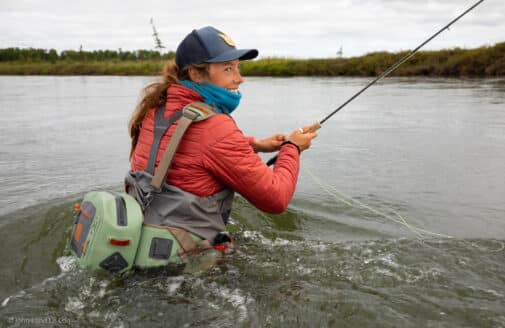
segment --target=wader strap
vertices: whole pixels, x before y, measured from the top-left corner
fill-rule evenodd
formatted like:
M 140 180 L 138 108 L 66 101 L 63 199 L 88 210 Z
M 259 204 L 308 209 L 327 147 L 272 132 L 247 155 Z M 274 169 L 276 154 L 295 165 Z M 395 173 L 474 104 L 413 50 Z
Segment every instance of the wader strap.
M 187 129 L 191 124 L 200 114 L 190 111 L 183 111 L 183 115 L 180 119 L 178 124 L 172 136 L 171 137 L 166 149 L 163 154 L 163 156 L 158 166 L 155 174 L 152 179 L 151 184 L 156 190 L 160 190 L 165 180 L 173 158 L 181 141 L 183 136 Z
M 189 126 L 194 122 L 205 120 L 215 114 L 215 109 L 207 104 L 200 102 L 194 102 L 187 105 L 181 110 L 173 115 L 168 121 L 172 125 L 180 116 L 180 120 L 164 152 L 157 169 L 151 181 L 151 186 L 155 188 L 155 190 L 160 191 L 168 173 L 171 163 L 184 134 Z M 151 154 L 155 162 L 156 158 L 156 155 L 159 144 L 155 147 L 151 147 Z M 164 134 L 167 128 L 164 129 Z M 152 155 L 154 151 L 155 155 Z
M 151 148 L 147 167 L 145 171 L 153 175 L 154 173 L 155 163 L 160 142 L 163 136 L 171 125 L 182 116 L 182 110 L 179 110 L 166 120 L 164 118 L 165 106 L 163 105 L 157 109 L 155 116 L 154 133 L 153 142 Z

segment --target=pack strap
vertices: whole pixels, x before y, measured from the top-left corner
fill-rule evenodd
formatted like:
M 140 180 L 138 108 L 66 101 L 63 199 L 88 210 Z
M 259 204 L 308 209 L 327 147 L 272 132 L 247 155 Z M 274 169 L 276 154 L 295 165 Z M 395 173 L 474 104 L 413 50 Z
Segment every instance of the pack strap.
M 205 240 L 199 241 L 201 242 L 196 242 L 186 230 L 180 228 L 172 227 L 164 227 L 171 232 L 178 242 L 181 248 L 178 252 L 180 256 L 187 255 L 197 254 L 203 250 L 212 248 L 212 247 L 209 241 Z
M 192 237 L 190 233 L 185 230 L 181 228 L 174 227 L 168 226 L 164 226 L 149 224 L 144 223 L 144 226 L 151 227 L 158 229 L 164 229 L 169 231 L 173 236 L 179 245 L 178 253 L 180 256 L 191 255 L 196 254 L 204 250 L 209 249 L 213 247 L 208 240 L 195 241 Z
M 157 169 L 150 184 L 157 190 L 161 190 L 161 187 L 166 179 L 167 174 L 174 156 L 186 131 L 193 122 L 205 120 L 215 114 L 214 108 L 202 102 L 193 102 L 186 106 L 181 110 L 181 114 L 179 122 L 164 152 Z M 159 141 L 156 148 L 152 147 L 150 152 L 153 153 L 154 148 L 156 153 L 159 146 Z M 179 118 L 175 118 L 170 125 L 174 123 Z M 177 113 L 176 113 L 167 121 L 171 121 L 172 119 Z M 163 133 L 169 128 L 167 127 Z M 156 157 L 155 155 L 154 155 L 154 162 Z
M 153 142 L 151 148 L 147 166 L 146 171 L 152 175 L 154 174 L 154 171 L 157 154 L 160 143 L 163 136 L 171 125 L 182 116 L 182 109 L 178 111 L 166 120 L 164 119 L 165 105 L 162 105 L 156 110 L 154 128 L 154 135 Z

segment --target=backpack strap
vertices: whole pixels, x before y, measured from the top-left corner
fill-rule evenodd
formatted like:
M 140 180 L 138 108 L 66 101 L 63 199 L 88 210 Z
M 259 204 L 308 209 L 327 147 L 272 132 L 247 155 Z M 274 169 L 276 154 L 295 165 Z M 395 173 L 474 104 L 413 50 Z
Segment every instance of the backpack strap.
M 164 119 L 165 105 L 162 105 L 157 109 L 155 114 L 154 129 L 153 133 L 154 135 L 147 166 L 146 171 L 152 175 L 154 174 L 154 171 L 157 154 L 160 143 L 163 136 L 171 125 L 182 116 L 182 110 L 179 110 L 166 120 Z
M 182 139 L 186 131 L 192 123 L 204 120 L 212 116 L 216 113 L 214 108 L 209 105 L 202 102 L 194 102 L 185 106 L 181 111 L 180 120 L 164 152 L 161 160 L 150 184 L 157 190 L 160 190 L 165 180 L 173 158 Z M 178 113 L 176 113 L 168 120 L 170 121 L 172 117 Z M 156 153 L 159 146 L 158 142 L 158 146 L 155 151 Z M 175 122 L 176 118 L 171 124 Z M 152 152 L 153 146 L 151 152 Z
M 214 107 L 202 102 L 192 102 L 184 107 L 182 110 L 185 112 L 185 111 L 189 111 L 194 113 L 198 116 L 192 121 L 196 122 L 205 120 L 210 117 L 217 113 L 215 108 L 216 107 Z

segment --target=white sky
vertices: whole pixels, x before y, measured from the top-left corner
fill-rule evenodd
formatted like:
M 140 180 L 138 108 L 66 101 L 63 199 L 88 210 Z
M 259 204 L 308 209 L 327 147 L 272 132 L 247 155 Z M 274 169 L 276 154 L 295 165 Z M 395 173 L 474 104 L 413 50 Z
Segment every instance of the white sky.
M 257 48 L 262 56 L 281 56 L 301 58 L 334 57 L 341 46 L 345 57 L 385 50 L 391 52 L 412 49 L 473 4 L 476 0 L 265 0 L 245 1 L 201 0 L 158 1 L 106 0 L 0 0 L 0 48 L 15 47 L 54 48 L 59 51 L 67 49 L 78 50 L 81 44 L 84 50 L 111 49 L 133 50 L 154 48 L 150 19 L 154 19 L 160 38 L 167 49 L 175 50 L 181 39 L 193 29 L 209 25 L 216 27 L 230 36 L 240 48 Z M 460 48 L 471 48 L 505 41 L 505 0 L 485 0 L 483 3 L 428 45 L 423 49 Z

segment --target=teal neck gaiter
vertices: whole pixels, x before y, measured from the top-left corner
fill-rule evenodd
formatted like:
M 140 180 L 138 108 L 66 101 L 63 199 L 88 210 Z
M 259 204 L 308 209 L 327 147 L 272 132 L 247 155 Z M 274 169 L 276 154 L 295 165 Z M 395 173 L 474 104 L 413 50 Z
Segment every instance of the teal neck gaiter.
M 241 93 L 239 92 L 236 94 L 226 89 L 210 83 L 206 82 L 199 83 L 188 80 L 184 80 L 179 82 L 182 85 L 186 87 L 195 91 L 201 95 L 205 103 L 215 107 L 217 112 L 227 114 L 231 114 L 238 106 L 240 102 L 241 97 Z

